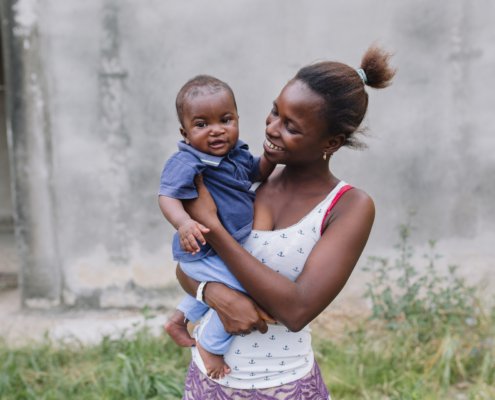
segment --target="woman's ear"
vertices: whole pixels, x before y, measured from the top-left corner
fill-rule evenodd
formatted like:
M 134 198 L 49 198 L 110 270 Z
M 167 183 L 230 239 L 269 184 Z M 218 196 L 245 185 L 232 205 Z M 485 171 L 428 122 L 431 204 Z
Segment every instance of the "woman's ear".
M 331 155 L 334 153 L 344 145 L 345 141 L 345 135 L 342 133 L 331 137 L 327 139 L 323 148 L 323 152 L 326 154 Z
M 338 134 L 327 139 L 323 150 L 326 154 L 332 154 L 336 152 L 339 148 L 343 146 L 346 140 L 346 138 L 345 134 Z

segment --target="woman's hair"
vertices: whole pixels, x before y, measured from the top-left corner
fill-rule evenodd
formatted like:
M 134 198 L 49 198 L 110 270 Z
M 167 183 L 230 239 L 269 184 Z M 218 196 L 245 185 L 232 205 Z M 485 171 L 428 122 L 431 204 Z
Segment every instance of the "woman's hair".
M 181 124 L 183 124 L 183 119 L 184 104 L 187 98 L 193 98 L 200 94 L 213 94 L 223 90 L 227 91 L 232 97 L 236 110 L 237 108 L 234 94 L 230 86 L 226 83 L 210 75 L 198 75 L 185 83 L 179 91 L 176 98 L 176 109 L 178 118 Z
M 331 61 L 320 62 L 301 68 L 296 75 L 294 79 L 304 82 L 324 99 L 325 104 L 322 111 L 327 122 L 328 134 L 332 136 L 344 133 L 345 137 L 344 146 L 356 148 L 366 147 L 354 137 L 365 115 L 368 104 L 368 95 L 365 89 L 366 85 L 375 88 L 386 88 L 390 83 L 396 71 L 388 65 L 391 54 L 376 46 L 372 46 L 367 50 L 362 59 L 359 71 L 345 64 Z

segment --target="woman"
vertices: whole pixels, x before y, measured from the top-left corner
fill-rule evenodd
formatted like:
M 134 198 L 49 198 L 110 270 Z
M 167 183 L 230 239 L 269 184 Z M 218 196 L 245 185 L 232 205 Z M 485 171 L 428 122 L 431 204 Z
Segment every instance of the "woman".
M 237 335 L 224 359 L 232 370 L 225 378 L 215 381 L 208 378 L 197 351 L 193 348 L 193 359 L 186 380 L 184 399 L 328 399 L 329 395 L 313 356 L 308 324 L 327 307 L 342 289 L 356 264 L 367 241 L 374 219 L 374 201 L 364 192 L 352 187 L 333 175 L 329 167 L 332 155 L 343 146 L 357 147 L 359 143 L 354 136 L 366 112 L 369 99 L 364 87 L 384 88 L 389 84 L 394 74 L 388 63 L 389 55 L 375 46 L 365 53 L 359 70 L 337 62 L 322 62 L 304 67 L 285 86 L 275 101 L 266 122 L 265 156 L 271 161 L 281 165 L 257 191 L 255 203 L 255 216 L 252 234 L 242 248 L 225 230 L 218 219 L 215 205 L 202 183 L 198 180 L 199 197 L 185 206 L 191 216 L 211 229 L 206 238 L 247 291 L 251 299 L 217 282 L 201 283 L 191 280 L 178 269 L 177 276 L 185 290 L 203 300 L 217 311 L 227 331 Z M 267 325 L 265 310 L 277 323 Z M 201 335 L 201 323 L 196 330 L 196 336 Z

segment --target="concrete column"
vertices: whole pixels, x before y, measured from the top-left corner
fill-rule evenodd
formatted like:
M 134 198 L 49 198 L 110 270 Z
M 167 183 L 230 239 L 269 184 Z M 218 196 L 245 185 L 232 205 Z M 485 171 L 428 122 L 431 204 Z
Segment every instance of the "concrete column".
M 12 215 L 11 196 L 8 154 L 6 139 L 5 124 L 5 106 L 4 97 L 5 91 L 4 82 L 3 59 L 2 60 L 2 65 L 0 65 L 0 144 L 0 231 L 10 228 L 12 225 Z M 3 55 L 3 50 L 0 42 L 0 49 Z
M 23 305 L 32 308 L 49 308 L 60 304 L 62 277 L 57 248 L 54 195 L 52 177 L 52 146 L 46 87 L 43 74 L 41 58 L 40 39 L 38 32 L 38 0 L 3 0 L 1 4 L 2 25 L 6 83 L 6 103 L 7 133 L 13 189 L 14 215 L 15 230 L 21 265 L 20 278 Z
M 129 203 L 127 199 L 130 190 L 128 172 L 128 152 L 130 144 L 130 138 L 125 122 L 125 84 L 127 73 L 122 65 L 120 57 L 119 2 L 114 0 L 105 0 L 103 4 L 102 23 L 102 34 L 100 56 L 99 87 L 100 97 L 100 130 L 108 159 L 108 167 L 101 178 L 103 182 L 107 183 L 107 202 L 103 205 L 107 210 L 108 218 L 105 222 L 106 238 L 106 245 L 111 261 L 116 265 L 127 266 L 129 259 L 129 229 L 128 225 L 129 215 Z

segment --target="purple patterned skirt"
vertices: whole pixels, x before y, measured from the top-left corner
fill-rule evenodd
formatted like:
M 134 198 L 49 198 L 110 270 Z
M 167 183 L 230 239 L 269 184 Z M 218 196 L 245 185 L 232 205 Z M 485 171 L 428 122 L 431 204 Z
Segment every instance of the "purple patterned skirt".
M 185 387 L 183 400 L 329 400 L 330 398 L 328 391 L 323 381 L 320 370 L 316 362 L 310 372 L 302 378 L 290 383 L 272 388 L 260 389 L 236 389 L 223 386 L 205 376 L 199 369 L 193 361 L 191 361 L 185 382 Z

